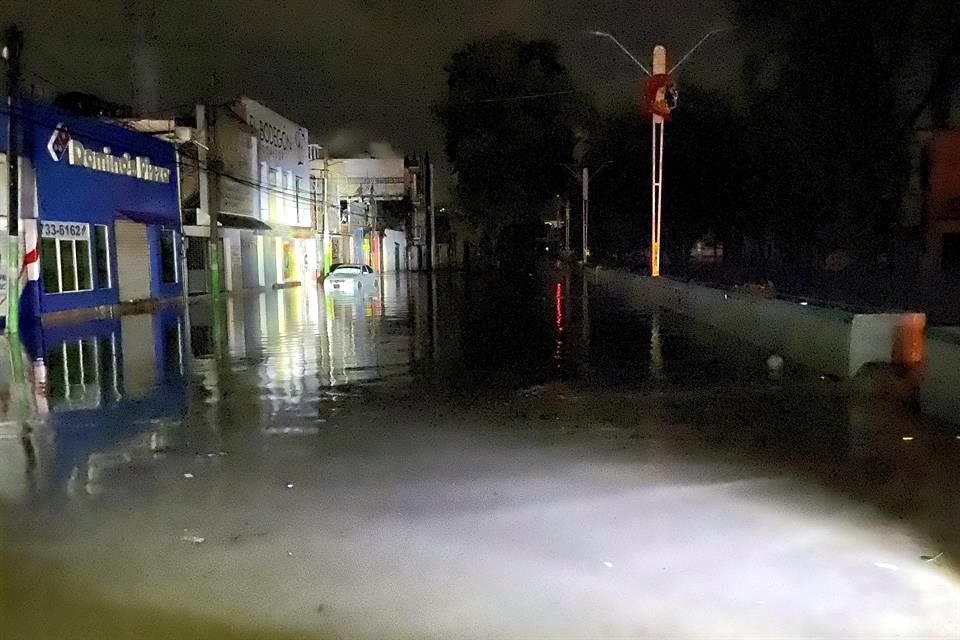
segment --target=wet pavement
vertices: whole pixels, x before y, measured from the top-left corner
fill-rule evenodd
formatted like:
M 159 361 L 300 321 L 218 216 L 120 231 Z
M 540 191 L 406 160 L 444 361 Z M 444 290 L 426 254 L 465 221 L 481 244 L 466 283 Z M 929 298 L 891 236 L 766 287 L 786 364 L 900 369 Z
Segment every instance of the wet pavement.
M 0 429 L 0 638 L 299 638 L 354 637 L 381 638 L 960 638 L 960 429 L 919 416 L 898 382 L 880 372 L 855 383 L 835 382 L 787 361 L 782 371 L 768 371 L 768 354 L 659 308 L 637 313 L 606 291 L 588 288 L 575 274 L 550 268 L 543 273 L 466 280 L 456 275 L 387 277 L 374 298 L 329 298 L 311 287 L 237 296 L 214 308 L 202 300 L 182 309 L 46 329 L 46 361 L 32 365 L 33 377 L 47 382 L 0 396 L 7 418 Z M 36 409 L 30 417 L 16 412 L 18 395 Z

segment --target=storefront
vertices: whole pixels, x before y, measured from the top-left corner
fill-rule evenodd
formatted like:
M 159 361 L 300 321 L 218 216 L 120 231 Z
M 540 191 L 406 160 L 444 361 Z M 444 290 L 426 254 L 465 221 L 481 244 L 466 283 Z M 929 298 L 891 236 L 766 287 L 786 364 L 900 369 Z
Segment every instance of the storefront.
M 24 103 L 19 122 L 22 128 L 24 165 L 20 206 L 23 265 L 27 276 L 21 304 L 22 314 L 34 315 L 113 305 L 129 301 L 175 299 L 181 296 L 182 251 L 176 151 L 172 144 L 107 122 L 75 116 L 46 105 Z
M 203 141 L 209 157 L 216 157 L 223 167 L 221 172 L 203 174 L 198 157 L 189 159 L 190 169 L 184 173 L 198 176 L 184 191 L 184 231 L 187 237 L 187 272 L 188 294 L 200 294 L 209 292 L 209 261 L 210 209 L 216 206 L 219 229 L 222 291 L 240 291 L 246 289 L 289 287 L 312 281 L 319 262 L 317 237 L 306 148 L 307 132 L 304 128 L 249 98 L 242 97 L 230 103 L 218 106 L 213 117 L 197 107 L 194 139 Z M 209 185 L 206 196 L 201 197 L 201 185 L 204 181 Z

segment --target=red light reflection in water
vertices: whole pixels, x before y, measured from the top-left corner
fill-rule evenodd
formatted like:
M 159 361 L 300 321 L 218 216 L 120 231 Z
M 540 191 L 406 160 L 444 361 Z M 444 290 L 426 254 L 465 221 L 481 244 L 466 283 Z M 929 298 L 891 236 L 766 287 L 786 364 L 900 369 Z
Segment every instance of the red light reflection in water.
M 562 354 L 564 323 L 565 321 L 563 305 L 563 300 L 564 294 L 562 282 L 556 282 L 554 292 L 554 316 L 556 332 L 554 358 L 559 368 Z

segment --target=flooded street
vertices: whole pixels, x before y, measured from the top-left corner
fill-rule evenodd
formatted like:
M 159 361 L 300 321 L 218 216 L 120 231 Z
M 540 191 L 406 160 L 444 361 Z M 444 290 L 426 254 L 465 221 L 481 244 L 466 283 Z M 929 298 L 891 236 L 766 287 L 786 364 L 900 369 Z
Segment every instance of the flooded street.
M 18 420 L 7 392 L 0 447 L 0 637 L 5 638 L 762 638 L 960 638 L 960 429 L 923 418 L 897 393 L 829 379 L 791 362 L 771 373 L 764 352 L 662 309 L 638 311 L 572 273 L 551 268 L 542 273 L 466 280 L 459 274 L 385 276 L 376 295 L 360 299 L 331 297 L 311 286 L 231 297 L 217 307 L 198 299 L 188 308 L 46 328 L 44 362 L 33 368 L 47 383 L 33 391 L 36 415 Z

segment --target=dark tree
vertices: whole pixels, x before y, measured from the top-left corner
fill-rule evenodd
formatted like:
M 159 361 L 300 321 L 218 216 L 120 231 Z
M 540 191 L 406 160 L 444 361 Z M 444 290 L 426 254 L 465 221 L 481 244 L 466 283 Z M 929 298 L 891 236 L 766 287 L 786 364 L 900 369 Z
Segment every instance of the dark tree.
M 934 122 L 943 97 L 951 92 L 950 78 L 960 55 L 960 5 L 952 0 L 893 0 L 881 3 L 859 0 L 840 3 L 808 0 L 772 4 L 763 0 L 734 0 L 735 10 L 749 49 L 743 69 L 749 127 L 747 133 L 765 170 L 765 180 L 758 181 L 754 212 L 768 232 L 776 237 L 785 265 L 815 267 L 831 251 L 843 250 L 867 263 L 888 250 L 898 220 L 909 170 L 908 159 L 911 131 L 922 114 L 930 113 Z
M 457 178 L 457 195 L 462 207 L 481 235 L 492 246 L 506 226 L 536 224 L 545 203 L 565 186 L 566 170 L 559 165 L 570 162 L 578 128 L 590 114 L 585 97 L 575 86 L 567 69 L 559 62 L 556 44 L 547 40 L 526 41 L 509 34 L 499 35 L 469 43 L 454 53 L 446 68 L 447 92 L 434 106 L 434 111 L 446 134 L 446 152 Z

